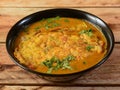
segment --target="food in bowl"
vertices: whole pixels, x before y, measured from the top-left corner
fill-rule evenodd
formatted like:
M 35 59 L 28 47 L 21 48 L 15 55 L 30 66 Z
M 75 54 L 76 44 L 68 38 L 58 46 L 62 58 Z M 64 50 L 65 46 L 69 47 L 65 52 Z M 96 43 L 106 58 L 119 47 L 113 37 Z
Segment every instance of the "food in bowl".
M 15 40 L 14 52 L 14 56 L 18 59 L 20 63 L 25 65 L 31 69 L 38 72 L 53 74 L 68 74 L 82 71 L 87 69 L 95 65 L 101 61 L 105 55 L 107 51 L 107 42 L 105 37 L 101 31 L 99 27 L 96 26 L 88 21 L 84 19 L 73 18 L 69 17 L 65 17 L 55 16 L 57 17 L 45 18 L 41 19 L 41 20 L 29 25 L 23 30 L 22 29 Z

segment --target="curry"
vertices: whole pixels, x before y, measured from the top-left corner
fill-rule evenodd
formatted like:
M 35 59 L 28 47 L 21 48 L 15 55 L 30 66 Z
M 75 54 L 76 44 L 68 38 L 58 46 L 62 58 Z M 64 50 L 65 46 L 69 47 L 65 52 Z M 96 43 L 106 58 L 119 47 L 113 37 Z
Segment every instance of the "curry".
M 87 69 L 93 66 L 102 60 L 107 51 L 107 42 L 104 36 L 100 30 L 101 29 L 97 27 L 91 23 L 83 19 L 82 19 L 63 17 L 56 16 L 51 18 L 43 19 L 30 25 L 20 32 L 15 41 L 15 46 L 14 53 L 15 57 L 19 60 L 20 63 L 25 65 L 31 69 L 36 71 L 38 72 L 54 74 L 67 74 L 82 71 Z

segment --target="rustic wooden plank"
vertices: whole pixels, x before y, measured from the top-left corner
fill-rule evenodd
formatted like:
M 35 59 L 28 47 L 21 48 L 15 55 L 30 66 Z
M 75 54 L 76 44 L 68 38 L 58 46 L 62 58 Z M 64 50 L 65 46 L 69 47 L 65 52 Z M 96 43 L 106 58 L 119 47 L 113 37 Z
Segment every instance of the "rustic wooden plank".
M 10 86 L 4 85 L 0 85 L 0 90 L 41 90 L 42 87 L 40 86 Z
M 10 9 L 6 8 L 0 8 L 0 22 L 3 22 L 1 23 L 0 24 L 0 42 L 5 42 L 5 39 L 8 32 L 13 25 L 19 20 L 27 15 L 31 14 L 31 13 L 47 9 L 50 9 L 48 8 L 8 8 Z M 119 8 L 77 8 L 75 9 L 82 10 L 83 10 L 94 14 L 98 16 L 108 23 L 108 24 L 111 28 L 114 33 L 115 37 L 115 41 L 118 42 L 120 41 L 120 28 L 119 30 L 120 26 L 120 12 Z M 104 14 L 103 12 L 104 10 Z
M 86 1 L 82 0 L 37 0 L 33 1 L 25 0 L 3 0 L 1 1 L 0 2 L 0 7 L 104 7 L 102 6 L 107 7 L 111 7 L 109 6 L 114 7 L 119 7 L 120 5 L 120 0 L 109 0 L 103 1 L 105 0 L 99 0 L 99 3 L 98 0 L 84 0 Z
M 5 44 L 1 44 L 0 42 L 0 65 L 5 64 L 13 64 L 13 63 L 9 57 L 8 53 L 7 53 Z
M 15 65 L 10 59 L 7 54 L 6 50 L 5 49 L 5 44 L 0 44 L 0 52 L 1 50 L 0 55 L 0 84 L 14 84 L 12 85 L 16 84 L 29 85 L 27 84 L 36 85 L 84 85 L 82 84 L 87 85 L 113 85 L 111 84 L 115 85 L 117 85 L 115 84 L 120 85 L 120 54 L 119 55 L 120 48 L 120 44 L 115 44 L 115 47 L 112 54 L 108 60 L 102 65 L 98 68 L 97 68 L 94 70 L 88 73 L 74 81 L 67 83 L 53 83 L 42 79 L 38 76 L 34 74 L 28 72 Z
M 120 88 L 120 87 L 56 87 L 46 86 L 48 87 L 42 86 L 10 86 L 4 85 L 6 86 L 0 86 L 0 89 L 3 90 L 119 90 Z

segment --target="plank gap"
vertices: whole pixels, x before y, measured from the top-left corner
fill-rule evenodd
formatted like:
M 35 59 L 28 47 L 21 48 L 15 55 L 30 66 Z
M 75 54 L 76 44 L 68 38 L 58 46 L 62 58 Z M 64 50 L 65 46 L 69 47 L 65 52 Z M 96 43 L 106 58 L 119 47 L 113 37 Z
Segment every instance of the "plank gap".
M 55 8 L 120 8 L 120 6 L 41 6 L 37 7 L 39 6 L 27 7 L 23 7 L 25 6 L 21 7 L 17 6 L 18 7 L 14 6 L 3 6 L 5 7 L 1 6 L 0 7 L 1 8 L 47 8 L 45 9 L 50 8 L 48 9 L 52 8 L 50 9 Z
M 13 86 L 51 86 L 56 87 L 57 86 L 68 87 L 66 86 L 73 87 L 120 87 L 120 84 L 111 84 L 107 83 L 99 84 L 94 83 L 96 84 L 92 83 L 94 84 L 76 84 L 78 83 L 74 84 L 69 84 L 69 82 L 65 83 L 64 82 L 62 83 L 57 83 L 56 81 L 55 85 L 52 81 L 52 83 L 46 84 L 34 84 L 24 83 L 20 84 L 12 83 L 0 83 L 0 85 L 4 85 Z

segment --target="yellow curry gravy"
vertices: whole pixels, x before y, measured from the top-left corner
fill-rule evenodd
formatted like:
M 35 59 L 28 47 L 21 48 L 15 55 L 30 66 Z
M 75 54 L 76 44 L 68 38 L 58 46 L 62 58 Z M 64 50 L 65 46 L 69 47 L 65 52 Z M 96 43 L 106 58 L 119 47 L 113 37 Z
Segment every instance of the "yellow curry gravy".
M 36 71 L 44 73 L 60 74 L 64 74 L 76 72 L 84 70 L 89 68 L 98 63 L 104 56 L 106 52 L 107 43 L 105 38 L 104 36 L 97 27 L 85 20 L 81 19 L 62 17 L 56 16 L 58 17 L 43 19 L 30 25 L 19 33 L 19 34 L 15 41 L 15 47 L 14 54 L 17 59 L 23 64 Z

